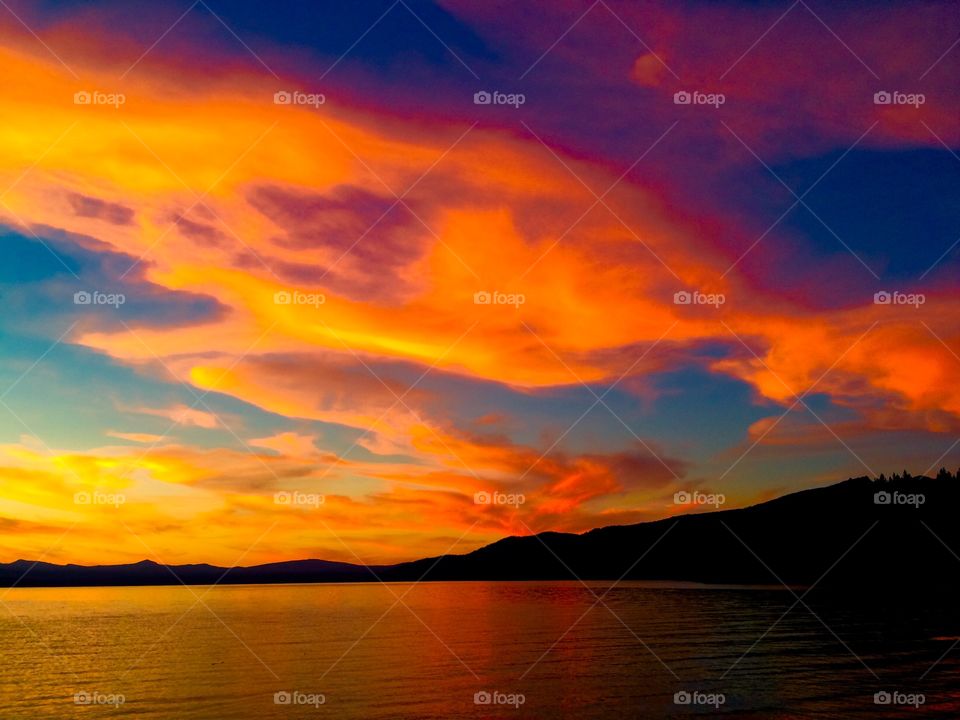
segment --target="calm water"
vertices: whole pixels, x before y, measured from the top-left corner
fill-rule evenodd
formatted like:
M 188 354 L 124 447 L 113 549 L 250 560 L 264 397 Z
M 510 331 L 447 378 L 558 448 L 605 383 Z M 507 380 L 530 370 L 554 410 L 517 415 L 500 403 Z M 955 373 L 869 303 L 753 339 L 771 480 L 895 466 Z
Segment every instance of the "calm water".
M 473 583 L 183 587 L 0 590 L 1 718 L 5 719 L 91 717 L 257 719 L 310 717 L 371 719 L 532 718 L 664 718 L 719 715 L 742 718 L 960 717 L 960 645 L 929 670 L 960 634 L 960 619 L 956 610 L 820 601 L 812 606 L 828 628 L 800 604 L 769 630 L 795 599 L 786 590 L 686 587 L 624 582 L 593 606 L 609 585 L 569 583 Z M 921 708 L 875 705 L 874 692 L 885 691 L 925 695 Z M 698 691 L 701 704 L 676 705 L 674 693 Z M 475 705 L 475 692 L 497 692 L 497 704 Z M 77 706 L 73 695 L 85 692 L 95 699 L 92 706 Z

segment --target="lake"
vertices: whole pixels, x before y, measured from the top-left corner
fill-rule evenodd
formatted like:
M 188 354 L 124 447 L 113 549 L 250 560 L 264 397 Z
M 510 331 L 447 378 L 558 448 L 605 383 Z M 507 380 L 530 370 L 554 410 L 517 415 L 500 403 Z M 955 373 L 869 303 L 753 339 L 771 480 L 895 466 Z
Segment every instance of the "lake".
M 524 718 L 675 718 L 718 715 L 734 718 L 960 717 L 960 646 L 947 653 L 960 633 L 960 618 L 954 605 L 817 597 L 812 612 L 801 603 L 786 589 L 709 587 L 651 583 L 563 583 L 466 582 L 459 583 L 28 589 L 0 590 L 0 645 L 3 662 L 0 689 L 2 719 L 92 717 L 249 719 L 298 718 L 379 719 Z

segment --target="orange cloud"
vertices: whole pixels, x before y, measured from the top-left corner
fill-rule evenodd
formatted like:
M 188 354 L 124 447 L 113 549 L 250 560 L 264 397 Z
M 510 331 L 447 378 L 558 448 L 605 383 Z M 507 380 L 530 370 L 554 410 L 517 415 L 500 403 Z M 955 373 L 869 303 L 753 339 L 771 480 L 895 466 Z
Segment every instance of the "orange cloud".
M 0 180 L 11 186 L 0 212 L 10 224 L 57 227 L 92 249 L 110 248 L 131 258 L 130 277 L 214 298 L 227 310 L 207 323 L 91 330 L 81 325 L 68 339 L 147 373 L 159 357 L 177 379 L 290 418 L 334 423 L 370 432 L 357 443 L 376 454 L 408 453 L 403 462 L 358 460 L 317 447 L 311 435 L 287 431 L 248 440 L 253 452 L 188 448 L 169 443 L 140 454 L 128 446 L 46 456 L 27 446 L 6 446 L 3 517 L 37 524 L 32 550 L 39 552 L 51 526 L 108 524 L 109 505 L 78 510 L 70 491 L 128 493 L 124 518 L 168 559 L 232 561 L 271 526 L 270 536 L 249 558 L 288 558 L 291 550 L 349 560 L 336 535 L 373 561 L 446 551 L 444 543 L 472 526 L 471 545 L 528 527 L 582 529 L 607 521 L 663 516 L 657 501 L 686 466 L 668 457 L 665 466 L 645 452 L 574 454 L 471 435 L 424 412 L 427 396 L 373 369 L 393 363 L 530 392 L 664 370 L 662 357 L 634 364 L 654 341 L 674 350 L 721 343 L 730 352 L 705 362 L 712 371 L 742 379 L 764 398 L 787 406 L 811 388 L 878 420 L 880 411 L 862 407 L 865 400 L 893 402 L 904 423 L 943 431 L 960 418 L 960 362 L 951 356 L 959 301 L 946 292 L 932 292 L 923 311 L 874 306 L 868 297 L 858 307 L 815 312 L 771 299 L 734 274 L 720 280 L 729 263 L 713 245 L 709 226 L 666 204 L 655 189 L 624 179 L 599 205 L 577 178 L 592 188 L 610 188 L 619 174 L 600 164 L 562 155 L 573 175 L 537 141 L 491 130 L 398 120 L 335 106 L 319 111 L 273 106 L 271 87 L 250 77 L 176 90 L 146 73 L 122 87 L 128 102 L 120 108 L 73 105 L 76 82 L 58 67 L 5 48 L 0 55 L 11 81 L 0 90 Z M 220 426 L 212 412 L 180 405 L 132 411 L 207 430 Z M 529 498 L 520 509 L 476 507 L 472 494 L 483 490 L 516 491 Z M 271 495 L 279 490 L 324 495 L 321 515 L 306 507 L 280 508 Z M 696 288 L 728 298 L 718 309 L 674 304 L 674 292 Z M 404 216 L 370 243 L 365 235 L 381 209 Z M 104 543 L 91 536 L 69 559 L 94 558 Z M 110 88 L 109 77 L 90 68 L 88 86 Z M 154 443 L 149 434 L 113 433 L 116 438 Z M 650 60 L 642 61 L 640 80 L 656 79 Z M 943 343 L 916 322 L 920 317 L 939 330 Z M 417 183 L 403 205 L 393 196 Z M 121 550 L 133 558 L 141 554 L 132 541 Z

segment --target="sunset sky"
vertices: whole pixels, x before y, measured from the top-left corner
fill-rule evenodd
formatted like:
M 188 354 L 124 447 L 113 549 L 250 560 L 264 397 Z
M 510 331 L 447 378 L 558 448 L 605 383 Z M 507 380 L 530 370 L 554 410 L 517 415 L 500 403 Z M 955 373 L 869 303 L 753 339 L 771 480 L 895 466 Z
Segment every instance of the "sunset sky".
M 99 563 L 151 560 L 231 565 L 310 557 L 380 563 L 473 549 L 506 535 L 639 522 L 702 509 L 674 504 L 677 490 L 723 493 L 730 508 L 852 476 L 960 466 L 960 18 L 955 3 L 573 2 L 384 1 L 336 2 L 2 0 L 0 15 L 0 560 Z M 524 495 L 520 507 L 475 503 L 482 491 Z M 514 103 L 476 104 L 482 91 Z

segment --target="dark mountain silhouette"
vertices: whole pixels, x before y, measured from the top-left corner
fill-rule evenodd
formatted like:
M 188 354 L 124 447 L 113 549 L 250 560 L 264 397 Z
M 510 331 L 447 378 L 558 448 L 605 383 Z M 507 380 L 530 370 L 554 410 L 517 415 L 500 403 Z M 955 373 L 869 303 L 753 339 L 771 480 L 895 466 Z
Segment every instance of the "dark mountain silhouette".
M 465 555 L 449 555 L 386 566 L 366 566 L 318 560 L 304 560 L 245 567 L 223 568 L 204 564 L 167 566 L 148 561 L 127 565 L 94 566 L 58 565 L 20 560 L 0 566 L 0 586 L 61 586 L 210 584 L 448 580 L 595 580 L 639 579 L 731 584 L 787 584 L 801 586 L 860 588 L 879 587 L 960 586 L 960 523 L 956 522 L 960 499 L 960 480 L 943 470 L 936 478 L 896 475 L 891 479 L 856 478 L 826 487 L 802 491 L 747 508 L 690 514 L 637 525 L 604 527 L 581 534 L 547 532 L 534 536 L 506 538 Z
M 376 573 L 383 568 L 376 566 L 365 566 L 319 560 L 305 560 L 274 563 L 255 566 L 226 568 L 203 564 L 165 566 L 150 560 L 144 560 L 133 564 L 86 566 L 72 564 L 64 565 L 18 560 L 8 564 L 0 564 L 0 587 L 19 586 L 108 586 L 135 585 L 171 585 L 178 584 L 201 585 L 217 583 L 234 584 L 365 581 L 374 579 L 371 571 Z
M 692 514 L 637 525 L 600 528 L 578 535 L 546 532 L 536 537 L 509 537 L 466 555 L 427 559 L 391 567 L 381 575 L 385 579 L 420 577 L 449 580 L 488 579 L 646 579 L 731 584 L 775 584 L 833 586 L 959 585 L 960 562 L 960 524 L 956 521 L 960 498 L 960 483 L 951 475 L 941 474 L 938 479 L 895 476 L 895 480 L 852 479 L 827 487 L 798 492 L 748 508 Z M 885 493 L 890 504 L 877 504 L 876 493 Z M 904 504 L 911 500 L 923 503 L 918 505 Z

